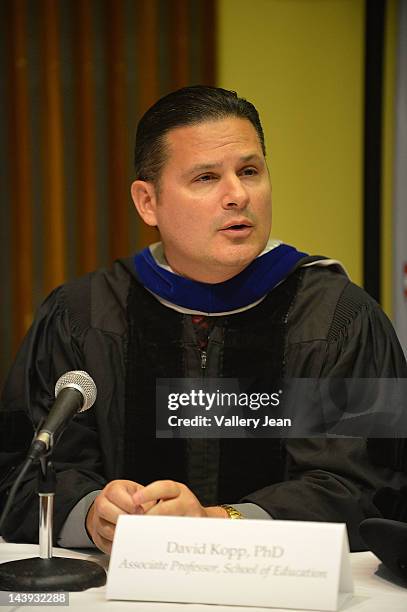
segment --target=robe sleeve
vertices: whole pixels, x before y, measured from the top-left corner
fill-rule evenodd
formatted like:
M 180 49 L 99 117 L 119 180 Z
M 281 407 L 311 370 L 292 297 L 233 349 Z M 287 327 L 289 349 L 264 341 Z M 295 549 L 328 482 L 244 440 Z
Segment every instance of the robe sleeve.
M 9 491 L 18 473 L 31 442 L 34 432 L 53 404 L 55 381 L 67 371 L 84 369 L 82 350 L 86 330 L 74 328 L 62 298 L 63 291 L 59 287 L 48 297 L 40 308 L 35 320 L 24 341 L 6 381 L 0 403 L 0 508 L 4 506 Z M 71 509 L 77 501 L 91 491 L 103 488 L 106 481 L 99 475 L 103 473 L 94 411 L 89 410 L 76 416 L 62 435 L 53 453 L 53 461 L 57 476 L 56 505 L 54 515 L 54 541 Z M 32 466 L 26 475 L 16 495 L 14 503 L 3 528 L 3 538 L 19 542 L 38 542 L 38 506 L 36 490 L 37 466 Z
M 390 461 L 376 462 L 368 451 L 368 440 L 361 438 L 334 438 L 286 439 L 286 480 L 250 494 L 243 499 L 262 506 L 274 519 L 338 522 L 346 522 L 352 550 L 363 550 L 365 546 L 359 535 L 359 523 L 366 518 L 381 516 L 373 498 L 376 492 L 387 485 L 397 489 L 407 483 L 407 475 L 401 471 Z M 407 370 L 403 353 L 391 324 L 379 307 L 369 298 L 346 324 L 339 327 L 326 339 L 300 342 L 289 348 L 287 369 L 293 377 L 386 378 L 407 377 Z M 375 450 L 380 449 L 381 441 L 376 440 Z

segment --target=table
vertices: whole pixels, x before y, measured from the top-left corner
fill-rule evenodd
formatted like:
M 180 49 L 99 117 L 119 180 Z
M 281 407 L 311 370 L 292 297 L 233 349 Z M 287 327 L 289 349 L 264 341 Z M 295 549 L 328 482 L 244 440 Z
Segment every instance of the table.
M 380 565 L 380 561 L 370 551 L 360 553 L 351 553 L 351 561 L 355 590 L 354 597 L 348 601 L 340 608 L 341 612 L 407 612 L 407 588 Z M 256 610 L 280 612 L 285 612 L 279 609 L 227 606 L 217 606 L 198 604 L 180 604 L 172 603 L 111 601 L 105 598 L 105 587 L 99 587 L 83 592 L 70 593 L 70 608 L 62 607 L 61 611 L 65 609 L 92 612 L 159 612 L 207 612 L 211 611 L 222 612 L 256 612 Z M 38 545 L 16 544 L 0 542 L 0 562 L 29 557 L 38 556 Z M 75 557 L 96 561 L 107 569 L 108 565 L 108 557 L 95 551 L 81 552 L 57 548 L 53 550 L 55 556 Z M 46 606 L 7 606 L 1 606 L 0 612 L 36 612 L 40 609 L 56 609 Z

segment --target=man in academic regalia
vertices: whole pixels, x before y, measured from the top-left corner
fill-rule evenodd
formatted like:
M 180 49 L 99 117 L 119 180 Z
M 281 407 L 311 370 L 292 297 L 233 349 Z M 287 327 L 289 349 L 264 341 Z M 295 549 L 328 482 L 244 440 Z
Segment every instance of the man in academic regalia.
M 61 546 L 96 546 L 109 553 L 118 516 L 124 513 L 230 518 L 254 518 L 346 522 L 353 551 L 363 548 L 357 529 L 363 518 L 381 515 L 372 498 L 377 490 L 386 485 L 397 489 L 406 479 L 392 462 L 380 466 L 368 452 L 365 438 L 244 439 L 155 439 L 155 395 L 157 378 L 259 378 L 265 380 L 287 380 L 293 378 L 347 378 L 406 377 L 406 365 L 394 331 L 378 305 L 363 290 L 351 283 L 338 262 L 321 257 L 311 257 L 269 237 L 271 226 L 271 189 L 262 128 L 255 106 L 230 91 L 198 85 L 176 91 L 159 100 L 142 118 L 138 127 L 135 152 L 136 179 L 132 186 L 132 198 L 143 221 L 159 229 L 161 241 L 131 258 L 116 261 L 110 270 L 100 270 L 56 289 L 42 305 L 18 355 L 5 386 L 1 404 L 2 422 L 0 489 L 4 499 L 37 426 L 52 404 L 55 381 L 66 371 L 85 370 L 95 379 L 98 393 L 95 407 L 73 419 L 52 453 L 57 476 L 55 539 Z M 4 538 L 16 541 L 36 541 L 37 535 L 36 469 L 27 472 L 3 531 Z

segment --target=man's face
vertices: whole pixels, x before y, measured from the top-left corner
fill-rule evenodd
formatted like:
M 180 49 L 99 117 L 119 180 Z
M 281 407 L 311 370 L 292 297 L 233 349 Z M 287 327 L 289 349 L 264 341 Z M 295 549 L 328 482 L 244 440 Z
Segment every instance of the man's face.
M 174 129 L 167 134 L 168 156 L 161 175 L 159 192 L 154 188 L 151 203 L 152 214 L 147 222 L 158 226 L 167 260 L 173 270 L 189 278 L 210 283 L 221 282 L 238 274 L 262 251 L 268 240 L 271 227 L 271 189 L 268 171 L 256 130 L 248 120 L 234 117 L 222 119 Z

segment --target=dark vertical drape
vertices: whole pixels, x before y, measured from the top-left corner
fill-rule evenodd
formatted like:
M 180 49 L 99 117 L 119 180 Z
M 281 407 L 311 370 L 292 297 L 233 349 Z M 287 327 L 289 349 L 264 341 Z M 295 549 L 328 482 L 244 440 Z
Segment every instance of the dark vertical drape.
M 188 17 L 188 0 L 174 0 L 173 5 L 173 9 L 170 14 L 171 22 L 171 35 L 170 39 L 171 45 L 171 53 L 170 57 L 171 61 L 171 78 L 176 88 L 181 87 L 189 78 L 189 65 L 187 53 L 188 53 L 189 28 Z
M 19 263 L 13 270 L 13 274 L 9 276 L 9 286 L 3 289 L 11 293 L 9 324 L 13 331 L 8 337 L 15 347 L 31 318 L 32 302 L 32 291 L 31 256 L 33 242 L 31 230 L 32 221 L 31 194 L 32 187 L 30 167 L 31 141 L 29 125 L 29 106 L 27 44 L 26 38 L 27 16 L 23 0 L 17 0 L 9 5 L 5 17 L 9 24 L 9 30 L 3 33 L 7 42 L 6 51 L 10 61 L 7 67 L 8 87 L 9 94 L 5 111 L 9 118 L 7 136 L 4 143 L 8 145 L 10 170 L 9 179 L 9 200 L 4 204 L 10 208 L 10 228 L 3 228 L 11 237 L 10 241 L 5 242 L 9 250 L 3 255 L 10 263 L 18 259 Z
M 42 67 L 41 81 L 43 96 L 43 111 L 40 118 L 42 133 L 42 171 L 44 179 L 43 198 L 44 213 L 43 220 L 45 233 L 42 248 L 42 253 L 44 264 L 44 287 L 46 294 L 50 291 L 65 278 L 65 209 L 64 186 L 64 157 L 62 121 L 61 64 L 59 49 L 60 33 L 58 3 L 53 0 L 45 0 L 37 6 L 41 13 L 40 46 L 40 60 Z M 15 261 L 18 265 L 19 258 Z
M 381 302 L 381 231 L 382 209 L 382 162 L 383 86 L 384 44 L 386 0 L 377 0 L 374 2 L 366 1 L 365 34 L 365 113 L 364 136 L 364 202 L 363 281 L 364 287 L 377 301 Z
M 80 136 L 76 148 L 76 161 L 77 183 L 78 191 L 81 195 L 82 206 L 76 212 L 76 223 L 78 236 L 76 258 L 78 275 L 97 266 L 97 227 L 95 221 L 97 214 L 97 200 L 95 186 L 97 180 L 96 171 L 96 150 L 94 109 L 96 102 L 94 77 L 95 61 L 93 56 L 91 42 L 93 34 L 92 13 L 92 5 L 90 0 L 83 0 L 74 3 L 74 11 L 73 16 L 76 29 L 76 43 L 73 56 L 73 66 L 76 77 L 76 89 L 73 104 L 75 109 L 74 114 L 78 132 Z
M 215 84 L 215 0 L 2 0 L 0 8 L 0 65 L 6 84 L 2 89 L 0 121 L 0 144 L 5 162 L 0 175 L 1 220 L 0 253 L 2 278 L 0 320 L 0 384 L 37 307 L 51 289 L 75 275 L 81 274 L 129 253 L 157 238 L 155 232 L 138 221 L 130 199 L 129 188 L 132 178 L 132 147 L 138 118 L 158 97 L 177 87 L 198 83 Z
M 160 40 L 159 33 L 160 29 L 165 30 L 159 20 L 160 15 L 165 11 L 165 6 L 160 12 L 160 6 L 158 0 L 138 0 L 138 13 L 143 26 L 140 32 L 140 36 L 135 40 L 135 44 L 137 55 L 137 70 L 139 75 L 140 81 L 144 84 L 139 93 L 138 106 L 141 115 L 144 109 L 146 109 L 153 104 L 155 100 L 159 97 L 160 88 L 160 71 L 155 68 L 159 66 L 164 73 L 168 74 L 166 63 L 168 57 L 160 57 Z M 144 224 L 140 224 L 139 229 L 139 240 L 141 244 L 146 245 L 157 240 L 157 235 L 154 229 Z M 167 31 L 161 35 L 161 46 L 164 42 L 164 48 L 168 47 Z
M 127 166 L 125 153 L 127 149 L 128 130 L 127 119 L 125 57 L 124 22 L 126 17 L 124 3 L 118 3 L 114 0 L 106 0 L 106 10 L 108 26 L 106 30 L 106 61 L 108 86 L 107 91 L 108 121 L 108 137 L 107 144 L 109 153 L 108 160 L 109 174 L 108 172 L 109 219 L 114 221 L 114 231 L 110 232 L 110 255 L 114 259 L 123 254 L 123 245 L 128 245 L 128 235 L 127 210 L 122 204 L 126 201 L 128 192 Z

